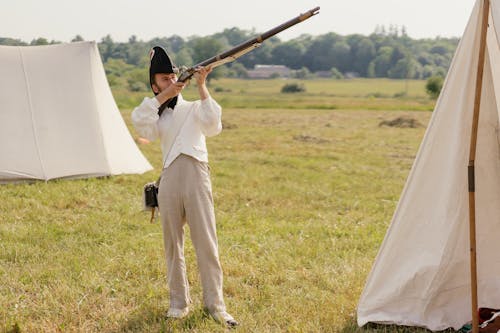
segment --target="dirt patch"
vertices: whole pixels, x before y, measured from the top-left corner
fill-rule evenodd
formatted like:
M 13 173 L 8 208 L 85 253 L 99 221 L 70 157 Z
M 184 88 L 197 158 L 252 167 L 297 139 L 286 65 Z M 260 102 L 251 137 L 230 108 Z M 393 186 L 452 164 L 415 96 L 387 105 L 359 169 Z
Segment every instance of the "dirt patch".
M 405 117 L 398 117 L 398 118 L 391 120 L 385 120 L 380 122 L 379 124 L 380 128 L 381 126 L 385 126 L 403 128 L 414 128 L 423 127 L 423 126 L 420 122 L 413 118 Z
M 227 122 L 223 120 L 222 123 L 222 125 L 223 129 L 227 129 L 227 130 L 231 129 L 235 129 L 239 127 L 235 124 Z
M 308 135 L 297 135 L 292 137 L 294 138 L 293 139 L 297 141 L 309 143 L 328 143 L 329 141 L 329 140 L 312 136 Z

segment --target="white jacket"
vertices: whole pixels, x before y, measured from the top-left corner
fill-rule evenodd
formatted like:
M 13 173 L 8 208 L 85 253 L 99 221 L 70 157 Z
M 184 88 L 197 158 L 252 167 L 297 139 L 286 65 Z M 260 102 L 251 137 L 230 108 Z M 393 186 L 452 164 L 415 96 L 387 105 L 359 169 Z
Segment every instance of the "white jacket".
M 140 136 L 152 141 L 159 137 L 161 141 L 161 145 L 163 154 L 164 168 L 168 167 L 180 154 L 185 154 L 193 157 L 202 162 L 208 162 L 208 155 L 205 138 L 219 134 L 222 130 L 221 115 L 221 108 L 219 104 L 210 97 L 204 100 L 199 100 L 192 102 L 184 100 L 179 94 L 177 104 L 174 109 L 166 108 L 160 118 L 158 115 L 158 109 L 160 104 L 156 98 L 144 98 L 143 102 L 132 111 L 132 122 Z

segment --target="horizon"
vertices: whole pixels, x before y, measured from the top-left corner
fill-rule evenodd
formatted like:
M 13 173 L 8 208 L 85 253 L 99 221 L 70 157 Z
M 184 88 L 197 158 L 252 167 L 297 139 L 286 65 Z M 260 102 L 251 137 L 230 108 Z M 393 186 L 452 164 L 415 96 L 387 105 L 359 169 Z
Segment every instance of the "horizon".
M 218 31 L 205 35 L 200 35 L 180 36 L 175 34 L 162 36 L 157 36 L 146 39 L 141 39 L 135 35 L 131 35 L 125 40 L 117 40 L 110 34 L 105 35 L 98 40 L 92 39 L 86 39 L 81 34 L 77 34 L 69 40 L 57 40 L 46 38 L 44 35 L 30 40 L 25 40 L 8 36 L 0 36 L 0 39 L 10 39 L 29 44 L 39 39 L 45 39 L 50 43 L 69 43 L 78 36 L 82 37 L 84 41 L 94 41 L 100 44 L 105 37 L 110 36 L 114 43 L 129 43 L 131 38 L 135 37 L 138 42 L 148 42 L 154 39 L 170 38 L 174 36 L 178 36 L 185 40 L 189 40 L 193 38 L 202 38 L 222 33 L 226 30 L 235 29 L 239 29 L 248 33 L 249 33 L 252 38 L 252 33 L 259 34 L 265 31 L 252 31 L 243 29 L 236 27 L 227 27 L 220 31 Z M 396 29 L 397 33 L 397 36 L 402 36 L 405 26 L 389 26 L 377 25 L 373 32 L 366 34 L 358 33 L 342 34 L 335 31 L 328 31 L 315 35 L 306 33 L 292 38 L 286 39 L 280 38 L 280 33 L 275 36 L 283 42 L 300 38 L 304 36 L 310 36 L 314 38 L 331 33 L 344 37 L 355 35 L 359 35 L 367 37 L 377 33 L 377 29 L 385 29 L 384 35 L 390 35 L 392 30 L 390 29 Z M 408 37 L 413 40 L 425 40 L 448 39 L 460 39 L 462 36 L 451 36 L 445 37 L 441 36 L 429 37 L 415 38 L 407 33 Z

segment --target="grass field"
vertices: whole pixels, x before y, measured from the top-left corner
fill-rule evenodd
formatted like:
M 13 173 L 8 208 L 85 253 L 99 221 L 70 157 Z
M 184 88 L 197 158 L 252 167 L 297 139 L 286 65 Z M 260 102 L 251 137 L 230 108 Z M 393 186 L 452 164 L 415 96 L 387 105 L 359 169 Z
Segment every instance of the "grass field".
M 417 80 L 360 79 L 346 80 L 332 80 L 322 79 L 301 81 L 280 79 L 266 80 L 252 80 L 222 79 L 210 83 L 212 95 L 226 108 L 263 109 L 276 109 L 281 108 L 292 109 L 367 110 L 378 110 L 382 111 L 393 110 L 399 111 L 403 110 L 414 111 L 418 110 L 429 111 L 433 109 L 434 101 L 426 97 L 425 90 L 425 81 Z M 124 109 L 132 108 L 141 102 L 145 93 L 132 93 L 128 91 L 117 89 L 114 94 L 120 108 Z M 282 87 L 288 83 L 298 83 L 305 85 L 306 93 L 284 94 L 280 93 Z M 197 94 L 194 85 L 190 85 L 183 93 L 186 98 L 195 98 Z
M 356 305 L 375 256 L 383 238 L 429 119 L 434 101 L 426 99 L 421 81 L 409 81 L 406 97 L 393 97 L 405 89 L 405 81 L 371 80 L 349 81 L 304 81 L 308 91 L 300 95 L 280 95 L 281 81 L 227 81 L 211 82 L 213 94 L 223 106 L 224 131 L 219 136 L 208 139 L 221 259 L 225 275 L 224 289 L 228 310 L 242 323 L 237 332 L 417 332 L 424 330 L 388 326 L 371 326 L 359 329 L 356 324 Z M 171 322 L 164 319 L 168 303 L 160 224 L 149 224 L 148 215 L 140 210 L 141 185 L 158 177 L 161 160 L 158 141 L 140 148 L 157 170 L 141 175 L 126 175 L 97 179 L 43 182 L 0 186 L 0 331 L 9 332 L 222 332 L 226 330 L 204 315 L 193 247 L 187 242 L 186 257 L 194 304 L 192 314 L 183 320 Z M 398 117 L 412 118 L 423 125 L 416 128 L 380 127 L 380 122 Z M 145 95 L 125 95 L 114 91 L 121 106 Z M 124 119 L 129 122 L 130 109 L 123 109 Z M 190 87 L 185 94 L 186 99 L 194 95 Z

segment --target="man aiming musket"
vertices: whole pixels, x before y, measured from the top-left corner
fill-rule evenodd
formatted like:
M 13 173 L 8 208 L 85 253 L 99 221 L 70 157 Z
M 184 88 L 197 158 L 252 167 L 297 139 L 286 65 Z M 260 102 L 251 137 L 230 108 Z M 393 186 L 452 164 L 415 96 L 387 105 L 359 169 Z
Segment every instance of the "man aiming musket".
M 184 226 L 186 222 L 189 226 L 192 240 L 195 249 L 203 291 L 204 306 L 210 315 L 217 321 L 231 327 L 237 326 L 238 322 L 228 313 L 223 299 L 222 286 L 223 275 L 219 259 L 214 210 L 207 150 L 205 138 L 219 134 L 222 130 L 221 115 L 221 107 L 210 95 L 206 85 L 206 78 L 213 68 L 232 61 L 258 47 L 263 41 L 292 26 L 305 20 L 318 13 L 319 6 L 229 50 L 206 60 L 180 73 L 177 78 L 178 70 L 162 47 L 156 46 L 150 50 L 150 85 L 156 97 L 146 99 L 132 111 L 132 122 L 140 135 L 151 141 L 160 138 L 163 155 L 163 164 L 158 195 L 158 205 L 162 224 L 165 253 L 167 264 L 167 278 L 170 291 L 170 306 L 166 316 L 170 318 L 184 318 L 189 312 L 190 297 L 184 255 Z M 181 93 L 187 81 L 193 77 L 196 81 L 200 99 L 194 102 L 183 100 Z

